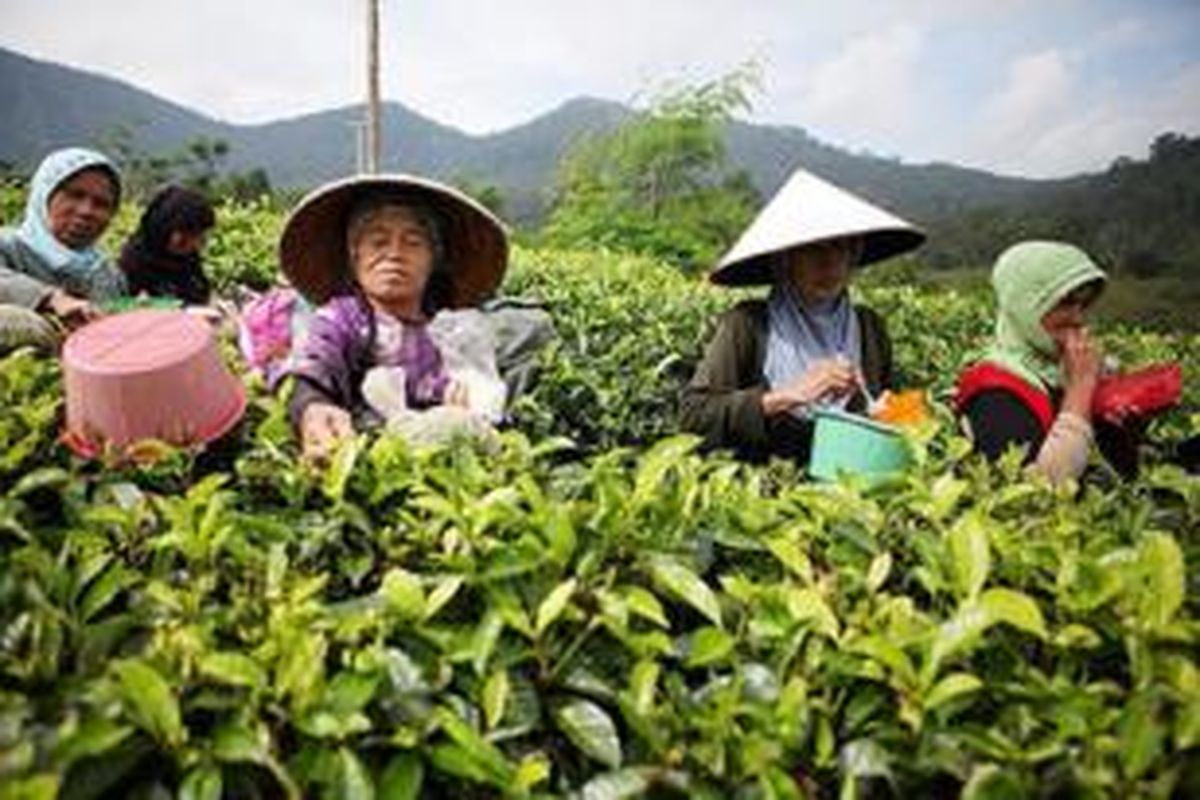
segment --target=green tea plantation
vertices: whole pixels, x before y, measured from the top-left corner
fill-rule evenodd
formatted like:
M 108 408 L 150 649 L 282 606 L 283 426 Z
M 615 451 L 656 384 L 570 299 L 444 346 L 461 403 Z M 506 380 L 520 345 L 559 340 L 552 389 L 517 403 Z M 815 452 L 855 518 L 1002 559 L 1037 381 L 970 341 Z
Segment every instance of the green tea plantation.
M 1200 798 L 1200 481 L 1166 462 L 1170 443 L 1200 431 L 1200 337 L 1102 330 L 1105 347 L 1129 366 L 1176 358 L 1187 367 L 1185 406 L 1151 426 L 1141 477 L 1122 483 L 1098 461 L 1082 486 L 1058 489 L 1027 479 L 1014 459 L 993 467 L 972 456 L 945 403 L 958 369 L 990 334 L 990 298 L 913 289 L 864 273 L 857 291 L 887 318 L 905 386 L 929 389 L 937 420 L 917 437 L 917 465 L 905 478 L 874 487 L 812 483 L 786 462 L 758 468 L 700 452 L 676 427 L 677 399 L 719 312 L 737 299 L 655 262 L 608 253 L 516 249 L 503 293 L 544 300 L 559 336 L 544 354 L 539 381 L 498 443 L 415 450 L 398 438 L 373 434 L 348 443 L 324 472 L 302 464 L 281 403 L 248 376 L 252 406 L 234 439 L 202 455 L 165 449 L 143 467 L 80 461 L 57 442 L 63 409 L 58 364 L 21 351 L 0 360 L 0 797 L 7 798 L 587 798 Z M 225 207 L 208 255 L 219 287 L 268 285 L 282 214 L 265 205 Z M 228 342 L 231 367 L 246 373 Z

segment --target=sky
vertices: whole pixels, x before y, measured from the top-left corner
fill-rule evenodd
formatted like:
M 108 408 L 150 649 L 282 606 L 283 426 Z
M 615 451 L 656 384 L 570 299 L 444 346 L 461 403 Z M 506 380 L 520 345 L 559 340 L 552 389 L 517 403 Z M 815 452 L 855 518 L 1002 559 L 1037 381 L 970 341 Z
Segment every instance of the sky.
M 1106 168 L 1118 156 L 1144 157 L 1153 138 L 1166 131 L 1200 135 L 1200 0 L 592 0 L 382 0 L 382 93 L 433 119 L 476 135 L 520 124 L 574 97 L 586 95 L 627 102 L 650 95 L 664 84 L 712 80 L 754 60 L 763 81 L 745 120 L 802 127 L 827 143 L 916 163 L 944 161 L 1027 177 L 1055 177 Z M 365 95 L 366 0 L 0 0 L 0 47 L 115 77 L 197 111 L 234 123 L 264 122 L 356 103 Z

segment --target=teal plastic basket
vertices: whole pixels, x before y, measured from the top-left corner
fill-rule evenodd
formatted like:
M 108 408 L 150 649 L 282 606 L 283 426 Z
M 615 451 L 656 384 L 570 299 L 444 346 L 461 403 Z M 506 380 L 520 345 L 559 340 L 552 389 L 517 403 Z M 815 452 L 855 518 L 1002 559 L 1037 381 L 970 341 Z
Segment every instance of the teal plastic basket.
M 908 441 L 898 428 L 843 411 L 822 409 L 814 412 L 815 428 L 808 472 L 815 479 L 833 481 L 841 474 L 860 476 L 871 483 L 901 475 L 912 464 L 913 454 Z

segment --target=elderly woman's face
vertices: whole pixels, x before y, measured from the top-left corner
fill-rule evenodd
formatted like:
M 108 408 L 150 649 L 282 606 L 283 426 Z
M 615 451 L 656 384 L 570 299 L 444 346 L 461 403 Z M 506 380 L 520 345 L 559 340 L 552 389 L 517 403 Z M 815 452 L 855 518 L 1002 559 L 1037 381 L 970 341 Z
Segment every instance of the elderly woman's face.
M 116 190 L 111 178 L 103 169 L 84 169 L 59 185 L 50 196 L 47 206 L 47 214 L 50 232 L 61 243 L 69 248 L 78 250 L 91 246 L 106 229 L 116 210 Z
M 418 309 L 433 267 L 433 248 L 427 231 L 410 210 L 402 206 L 386 206 L 371 214 L 362 226 L 351 246 L 352 265 L 357 282 L 368 298 L 388 306 L 407 306 Z
M 844 291 L 849 282 L 851 270 L 861 250 L 861 240 L 854 238 L 842 238 L 823 242 L 814 243 L 790 251 L 784 255 L 783 278 L 791 283 L 807 302 L 820 302 L 834 300 Z

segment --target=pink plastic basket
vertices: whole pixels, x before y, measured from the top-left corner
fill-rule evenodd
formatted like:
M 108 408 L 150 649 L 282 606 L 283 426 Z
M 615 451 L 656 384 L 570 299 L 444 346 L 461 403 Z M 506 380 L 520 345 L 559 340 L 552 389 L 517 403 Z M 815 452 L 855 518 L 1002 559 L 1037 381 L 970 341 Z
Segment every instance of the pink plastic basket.
M 245 411 L 246 399 L 242 384 L 223 366 L 210 325 L 201 319 L 181 311 L 139 310 L 104 318 L 73 333 L 64 344 L 62 359 L 67 410 L 64 440 L 77 454 L 91 458 L 110 448 L 121 449 L 142 439 L 158 439 L 181 446 L 201 445 L 219 439 L 235 425 Z

